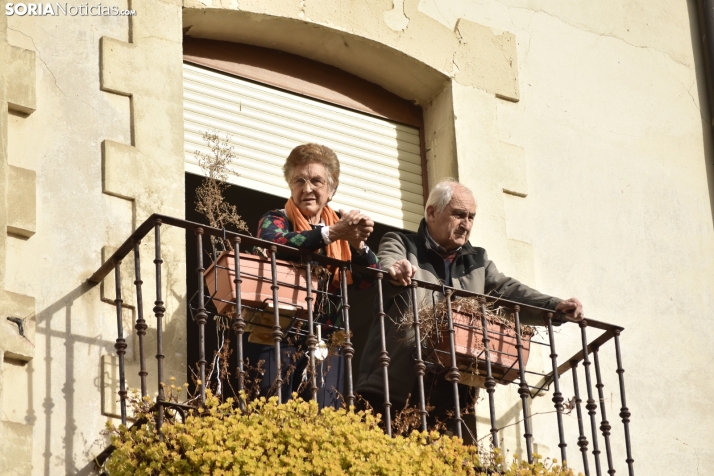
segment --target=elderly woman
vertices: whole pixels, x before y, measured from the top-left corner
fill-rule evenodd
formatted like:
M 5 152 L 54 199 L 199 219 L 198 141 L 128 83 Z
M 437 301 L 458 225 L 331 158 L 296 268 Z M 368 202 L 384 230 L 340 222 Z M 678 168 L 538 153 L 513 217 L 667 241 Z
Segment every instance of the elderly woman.
M 346 212 L 340 210 L 340 216 L 328 205 L 339 184 L 340 163 L 336 155 L 329 147 L 316 144 L 304 144 L 292 149 L 283 168 L 284 176 L 290 188 L 291 196 L 283 209 L 270 211 L 263 216 L 258 226 L 258 237 L 262 239 L 364 266 L 378 267 L 377 256 L 366 246 L 365 241 L 373 230 L 374 222 L 358 210 Z M 317 370 L 318 400 L 320 407 L 331 406 L 337 408 L 342 404 L 341 396 L 343 385 L 343 358 L 338 352 L 320 363 Z M 283 400 L 288 399 L 293 391 L 308 390 L 306 368 L 308 361 L 304 348 L 304 342 L 298 342 L 287 346 L 283 354 Z M 265 372 L 260 385 L 261 394 L 268 394 L 276 375 L 273 347 L 246 343 L 246 353 L 253 363 L 262 359 Z M 319 306 L 324 311 L 316 313 L 316 321 L 324 325 L 323 339 L 339 324 L 338 303 L 328 301 Z M 340 276 L 336 275 L 329 285 L 331 291 L 336 291 Z M 309 391 L 305 391 L 302 396 L 309 397 Z

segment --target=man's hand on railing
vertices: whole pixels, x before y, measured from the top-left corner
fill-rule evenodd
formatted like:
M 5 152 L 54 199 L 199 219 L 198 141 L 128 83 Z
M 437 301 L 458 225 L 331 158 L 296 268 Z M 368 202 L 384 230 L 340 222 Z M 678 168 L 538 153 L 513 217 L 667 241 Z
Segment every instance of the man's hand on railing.
M 416 275 L 417 268 L 406 259 L 403 259 L 396 262 L 387 270 L 390 276 L 390 282 L 396 286 L 407 286 L 411 283 L 411 279 Z
M 562 301 L 556 306 L 555 310 L 563 313 L 566 319 L 572 322 L 579 322 L 583 320 L 584 316 L 582 303 L 576 298 L 571 298 Z

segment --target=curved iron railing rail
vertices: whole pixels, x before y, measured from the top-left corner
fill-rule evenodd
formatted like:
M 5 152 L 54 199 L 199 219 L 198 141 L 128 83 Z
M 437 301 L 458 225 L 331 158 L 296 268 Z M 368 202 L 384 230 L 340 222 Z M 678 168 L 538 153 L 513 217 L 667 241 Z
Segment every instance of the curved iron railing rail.
M 164 379 L 163 318 L 166 311 L 161 291 L 162 275 L 161 231 L 164 224 L 193 232 L 196 236 L 197 279 L 198 289 L 194 320 L 198 326 L 199 361 L 199 403 L 204 404 L 206 396 L 206 364 L 205 329 L 208 317 L 205 300 L 203 254 L 203 236 L 229 239 L 235 250 L 234 268 L 235 302 L 231 302 L 236 310 L 231 327 L 236 332 L 238 391 L 243 389 L 246 372 L 244 367 L 242 337 L 247 326 L 242 316 L 240 247 L 258 247 L 268 250 L 271 268 L 271 284 L 274 318 L 272 333 L 277 370 L 274 388 L 279 399 L 282 383 L 280 351 L 284 336 L 280 321 L 278 289 L 286 284 L 277 280 L 276 257 L 278 253 L 291 256 L 304 265 L 306 276 L 306 343 L 309 353 L 310 387 L 312 398 L 316 398 L 318 388 L 315 377 L 315 352 L 318 340 L 314 333 L 314 295 L 320 291 L 312 288 L 311 275 L 315 264 L 334 267 L 342 276 L 340 293 L 342 318 L 346 339 L 341 348 L 346 367 L 346 401 L 351 407 L 355 402 L 352 368 L 352 358 L 355 352 L 350 339 L 350 322 L 346 275 L 349 270 L 371 276 L 377 289 L 378 305 L 376 318 L 381 332 L 381 347 L 378 361 L 381 366 L 384 389 L 383 415 L 386 433 L 392 436 L 392 419 L 389 383 L 389 355 L 386 347 L 383 287 L 386 271 L 357 266 L 241 234 L 159 214 L 153 214 L 142 223 L 87 281 L 96 286 L 114 270 L 116 284 L 117 336 L 115 345 L 119 363 L 119 392 L 122 424 L 127 425 L 127 394 L 124 357 L 127 348 L 122 321 L 121 263 L 131 252 L 134 258 L 137 319 L 135 327 L 138 339 L 142 398 L 148 394 L 144 336 L 148 327 L 144 316 L 139 242 L 153 231 L 156 293 L 153 310 L 156 321 L 157 370 L 156 425 L 160 430 L 164 417 L 164 411 L 170 408 L 183 414 L 193 406 L 167 402 L 163 387 Z M 463 369 L 459 368 L 454 336 L 460 324 L 453 322 L 452 298 L 475 297 L 508 309 L 515 320 L 516 354 L 508 354 L 516 360 L 511 368 L 501 369 L 501 374 L 514 370 L 513 365 L 518 364 L 518 392 L 520 397 L 527 456 L 533 462 L 533 433 L 529 411 L 529 399 L 553 385 L 553 402 L 557 419 L 560 454 L 563 461 L 567 461 L 567 446 L 563 421 L 564 399 L 561 391 L 560 376 L 572 369 L 575 407 L 578 421 L 578 446 L 582 455 L 584 474 L 590 475 L 589 441 L 585 431 L 577 371 L 579 363 L 583 363 L 587 395 L 585 408 L 589 415 L 592 444 L 592 456 L 597 476 L 602 474 L 598 429 L 604 441 L 608 474 L 615 474 L 611 445 L 611 426 L 606 417 L 599 351 L 610 340 L 614 340 L 621 407 L 619 415 L 623 423 L 626 458 L 629 475 L 634 475 L 629 428 L 630 412 L 626 405 L 625 388 L 619 337 L 624 327 L 589 319 L 579 322 L 582 349 L 566 360 L 559 363 L 553 326 L 565 321 L 551 310 L 528 306 L 517 302 L 412 279 L 410 294 L 416 342 L 422 342 L 416 289 L 421 288 L 445 295 L 447 305 L 449 362 L 446 377 L 453 384 L 456 433 L 460 438 L 465 425 L 460 408 L 458 387 Z M 552 366 L 551 373 L 542 374 L 525 370 L 520 320 L 523 310 L 539 313 L 548 332 L 548 343 L 530 342 L 548 347 Z M 488 396 L 491 443 L 495 447 L 499 446 L 495 399 L 497 380 L 492 371 L 498 366 L 491 355 L 500 353 L 491 346 L 492 337 L 499 333 L 483 332 L 481 358 L 486 373 L 483 384 Z M 424 382 L 429 357 L 436 349 L 428 349 L 426 358 L 422 353 L 422 345 L 415 345 L 415 368 L 419 392 L 419 409 L 422 429 L 426 431 L 427 421 Z M 605 331 L 588 343 L 587 329 Z M 594 395 L 590 368 L 595 365 L 597 400 Z M 529 374 L 540 377 L 540 382 L 532 386 L 527 382 Z M 485 308 L 482 308 L 481 329 L 487 329 Z M 598 407 L 601 423 L 598 428 Z

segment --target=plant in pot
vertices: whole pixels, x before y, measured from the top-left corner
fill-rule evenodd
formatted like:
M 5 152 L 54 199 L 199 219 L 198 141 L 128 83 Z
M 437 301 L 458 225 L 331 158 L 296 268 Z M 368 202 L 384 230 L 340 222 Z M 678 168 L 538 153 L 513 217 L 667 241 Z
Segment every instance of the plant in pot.
M 484 335 L 482 320 L 485 310 L 486 331 L 490 340 L 489 345 L 492 374 L 498 383 L 507 384 L 519 378 L 520 369 L 518 359 L 516 330 L 514 319 L 510 312 L 504 308 L 495 306 L 481 297 L 455 299 L 451 303 L 457 366 L 462 374 L 461 383 L 468 385 L 482 387 L 486 368 L 486 355 L 483 341 Z M 443 366 L 451 366 L 451 361 L 447 302 L 442 300 L 434 305 L 424 306 L 419 311 L 423 337 L 422 346 L 427 350 L 425 359 Z M 535 328 L 521 324 L 522 357 L 524 368 L 528 361 L 531 337 L 535 334 Z
M 235 269 L 235 254 L 229 239 L 211 236 L 211 265 L 203 272 L 207 288 L 218 314 L 218 319 L 235 317 L 237 291 L 241 294 L 241 314 L 247 325 L 245 331 L 250 333 L 249 342 L 272 345 L 273 308 L 272 277 L 271 261 L 262 254 L 239 253 L 240 289 L 236 290 Z M 211 152 L 195 151 L 195 157 L 206 176 L 196 191 L 196 211 L 204 215 L 211 227 L 221 229 L 232 227 L 235 231 L 248 233 L 248 229 L 238 212 L 237 207 L 226 202 L 224 193 L 230 186 L 227 181 L 229 174 L 235 174 L 228 166 L 237 158 L 229 136 L 222 138 L 217 130 L 203 132 L 202 136 Z M 306 273 L 302 267 L 292 262 L 277 260 L 276 266 L 278 285 L 278 307 L 284 333 L 292 328 L 306 311 Z M 317 272 L 312 281 L 312 289 L 317 289 Z

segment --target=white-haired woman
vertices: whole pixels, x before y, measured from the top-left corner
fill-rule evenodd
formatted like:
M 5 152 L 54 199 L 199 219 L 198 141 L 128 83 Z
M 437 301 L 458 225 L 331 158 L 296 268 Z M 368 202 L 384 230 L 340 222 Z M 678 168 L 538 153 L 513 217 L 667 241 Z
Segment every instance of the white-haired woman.
M 378 267 L 378 258 L 364 243 L 373 230 L 374 223 L 369 217 L 357 210 L 345 212 L 340 210 L 341 217 L 328 205 L 339 184 L 340 165 L 336 154 L 326 146 L 311 143 L 295 147 L 288 156 L 283 168 L 284 176 L 290 188 L 290 195 L 284 209 L 268 211 L 259 221 L 258 238 L 367 267 Z M 340 407 L 344 376 L 343 356 L 338 352 L 321 363 L 322 370 L 317 377 L 321 385 L 317 394 L 319 407 L 329 406 Z M 310 397 L 302 378 L 308 361 L 304 351 L 304 342 L 295 342 L 286 347 L 283 357 L 283 400 L 289 399 L 293 391 L 304 390 L 303 397 Z M 261 394 L 268 394 L 276 375 L 272 346 L 246 344 L 247 355 L 255 361 L 263 359 L 265 373 L 261 382 Z M 342 325 L 336 303 L 326 300 L 318 307 L 323 311 L 315 317 L 325 331 L 323 337 Z M 327 290 L 338 293 L 339 274 L 335 272 Z M 351 274 L 348 278 L 348 284 L 352 284 Z M 366 287 L 370 284 L 365 281 L 361 281 Z

